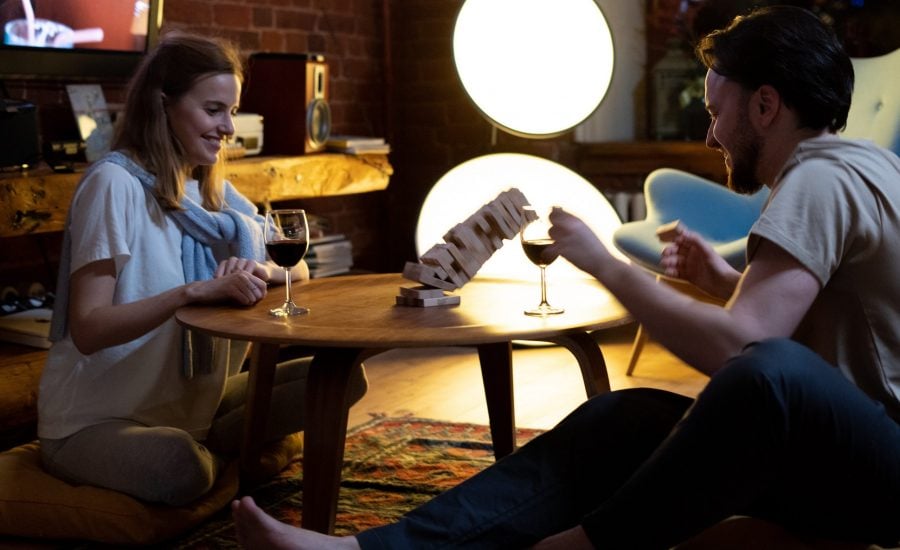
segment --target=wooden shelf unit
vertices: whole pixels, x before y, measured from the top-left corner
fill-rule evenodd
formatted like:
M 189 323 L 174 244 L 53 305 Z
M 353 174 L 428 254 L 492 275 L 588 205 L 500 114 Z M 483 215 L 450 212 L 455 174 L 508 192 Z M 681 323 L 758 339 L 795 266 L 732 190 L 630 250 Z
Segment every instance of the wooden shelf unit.
M 322 153 L 299 156 L 265 157 L 247 157 L 228 162 L 225 176 L 249 199 L 259 204 L 266 204 L 272 201 L 353 194 L 386 189 L 393 169 L 385 155 L 351 155 Z M 63 230 L 68 208 L 75 189 L 84 171 L 84 167 L 73 173 L 58 173 L 46 168 L 0 176 L 0 238 L 59 231 Z

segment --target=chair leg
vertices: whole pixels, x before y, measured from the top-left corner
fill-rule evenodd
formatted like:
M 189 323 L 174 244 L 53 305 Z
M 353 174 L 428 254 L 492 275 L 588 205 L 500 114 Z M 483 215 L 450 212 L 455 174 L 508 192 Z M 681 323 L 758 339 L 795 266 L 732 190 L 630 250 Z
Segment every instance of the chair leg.
M 642 324 L 639 324 L 637 330 L 633 344 L 631 353 L 626 372 L 626 376 L 631 376 L 644 346 L 648 339 L 648 335 Z

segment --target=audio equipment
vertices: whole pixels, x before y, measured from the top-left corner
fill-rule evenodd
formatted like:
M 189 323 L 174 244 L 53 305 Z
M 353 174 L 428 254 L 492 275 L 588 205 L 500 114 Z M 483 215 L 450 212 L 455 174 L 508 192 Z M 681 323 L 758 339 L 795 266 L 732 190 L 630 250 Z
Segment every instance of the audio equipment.
M 40 159 L 40 152 L 36 106 L 32 103 L 20 100 L 0 98 L 0 167 L 9 167 L 16 166 L 21 167 L 32 166 Z
M 263 115 L 263 153 L 268 155 L 279 154 L 294 155 L 322 151 L 331 129 L 331 113 L 329 104 L 328 67 L 323 56 L 318 54 L 255 53 L 250 55 L 240 111 Z

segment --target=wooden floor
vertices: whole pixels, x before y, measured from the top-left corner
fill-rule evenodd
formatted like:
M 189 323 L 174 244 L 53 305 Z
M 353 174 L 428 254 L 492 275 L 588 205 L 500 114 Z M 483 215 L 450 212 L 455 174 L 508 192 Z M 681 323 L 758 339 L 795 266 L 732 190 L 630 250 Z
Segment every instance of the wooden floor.
M 477 354 L 473 347 L 393 350 L 370 359 L 365 363 L 369 382 L 369 391 L 350 411 L 349 427 L 359 425 L 378 415 L 396 416 L 409 415 L 422 418 L 485 424 L 488 420 Z M 518 346 L 514 349 L 513 370 L 517 427 L 548 429 L 554 425 L 587 397 L 578 366 L 573 356 L 565 349 L 553 346 L 524 348 Z M 595 335 L 606 360 L 613 389 L 642 386 L 662 388 L 689 396 L 695 396 L 709 379 L 683 363 L 651 340 L 645 347 L 632 377 L 626 377 L 625 373 L 636 325 L 630 324 Z

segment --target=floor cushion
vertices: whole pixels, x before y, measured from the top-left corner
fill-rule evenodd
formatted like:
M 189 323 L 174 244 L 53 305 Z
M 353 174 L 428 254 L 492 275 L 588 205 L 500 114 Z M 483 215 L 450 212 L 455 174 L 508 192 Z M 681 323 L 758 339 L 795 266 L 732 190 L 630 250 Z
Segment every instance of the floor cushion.
M 152 544 L 175 536 L 198 524 L 228 504 L 238 492 L 239 484 L 238 468 L 236 460 L 224 472 L 209 493 L 192 503 L 183 507 L 149 504 L 115 491 L 84 485 L 73 485 L 47 474 L 41 466 L 39 443 L 31 442 L 0 453 L 0 534 L 20 537 L 94 541 L 117 544 Z

